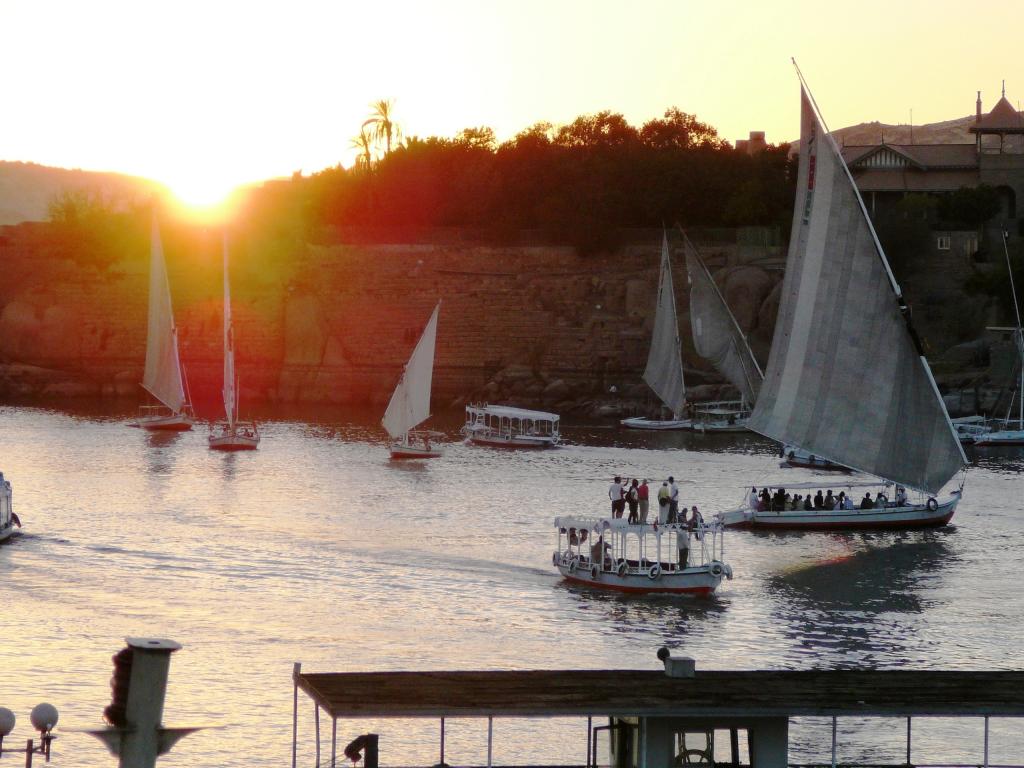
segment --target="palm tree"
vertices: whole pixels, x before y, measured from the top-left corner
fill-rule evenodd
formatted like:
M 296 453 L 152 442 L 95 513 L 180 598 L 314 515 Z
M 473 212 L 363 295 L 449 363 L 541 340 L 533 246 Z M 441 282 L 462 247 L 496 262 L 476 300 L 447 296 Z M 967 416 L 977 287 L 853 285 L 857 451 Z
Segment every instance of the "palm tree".
M 385 145 L 385 155 L 391 154 L 392 142 L 401 140 L 401 132 L 399 126 L 394 121 L 392 115 L 392 102 L 388 100 L 381 100 L 371 104 L 373 111 L 368 119 L 362 125 L 362 129 L 371 128 L 370 135 L 377 142 L 383 141 Z
M 370 169 L 372 161 L 371 146 L 371 139 L 366 130 L 365 124 L 361 129 L 359 135 L 350 141 L 350 147 L 359 150 L 355 162 L 357 168 L 361 166 L 366 170 Z

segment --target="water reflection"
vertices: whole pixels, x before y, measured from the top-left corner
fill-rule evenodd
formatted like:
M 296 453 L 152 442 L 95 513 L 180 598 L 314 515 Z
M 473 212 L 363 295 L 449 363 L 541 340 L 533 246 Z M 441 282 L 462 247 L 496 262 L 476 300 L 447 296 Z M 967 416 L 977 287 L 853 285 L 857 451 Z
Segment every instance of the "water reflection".
M 765 590 L 775 603 L 777 616 L 785 625 L 784 634 L 796 642 L 802 653 L 815 654 L 827 651 L 831 666 L 859 666 L 874 654 L 900 659 L 913 642 L 912 633 L 904 631 L 912 616 L 926 612 L 930 605 L 921 595 L 946 568 L 960 559 L 947 542 L 954 528 L 934 532 L 891 534 L 855 534 L 831 537 L 845 552 L 769 577 Z

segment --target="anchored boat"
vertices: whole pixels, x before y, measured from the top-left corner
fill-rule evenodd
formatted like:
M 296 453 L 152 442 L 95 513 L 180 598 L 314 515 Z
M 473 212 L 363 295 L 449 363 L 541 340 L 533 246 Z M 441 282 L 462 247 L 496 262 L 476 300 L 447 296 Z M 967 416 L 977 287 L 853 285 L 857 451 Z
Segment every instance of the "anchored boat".
M 642 378 L 672 413 L 672 419 L 650 419 L 643 417 L 634 417 L 621 420 L 620 425 L 629 428 L 655 430 L 684 430 L 692 428 L 691 421 L 683 416 L 686 404 L 683 368 L 671 264 L 667 234 L 663 232 L 663 239 L 656 311 L 654 325 L 647 363 Z
M 564 515 L 554 519 L 558 545 L 552 556 L 552 563 L 566 580 L 595 588 L 630 593 L 658 593 L 704 595 L 713 593 L 724 578 L 732 579 L 732 568 L 723 561 L 722 526 L 716 522 L 690 527 L 683 523 L 655 524 L 631 524 L 620 518 L 594 518 Z
M 495 447 L 520 448 L 548 448 L 556 446 L 560 440 L 559 422 L 561 418 L 557 414 L 505 406 L 483 404 L 466 406 L 466 422 L 462 430 L 468 441 L 474 444 Z
M 182 431 L 191 430 L 193 423 L 192 408 L 187 395 L 185 379 L 180 362 L 176 329 L 174 321 L 169 283 L 158 224 L 154 213 L 151 231 L 151 259 L 146 358 L 142 387 L 161 404 L 142 406 L 140 417 L 131 426 L 152 430 Z
M 21 523 L 17 515 L 13 512 L 12 499 L 12 488 L 10 482 L 5 479 L 3 473 L 0 471 L 0 542 L 10 538 L 15 532 L 15 528 L 21 528 Z
M 963 485 L 942 497 L 939 492 L 966 466 L 966 459 L 911 322 L 909 312 L 855 184 L 831 135 L 826 132 L 802 76 L 802 125 L 796 201 L 781 302 L 767 370 L 749 425 L 754 430 L 785 445 L 797 445 L 814 455 L 917 492 L 917 501 L 876 509 L 870 515 L 836 514 L 835 510 L 802 511 L 791 521 L 808 530 L 842 527 L 912 527 L 944 524 L 951 518 L 961 498 Z M 765 526 L 786 514 L 750 509 L 748 515 L 723 515 L 726 525 Z
M 257 448 L 260 441 L 260 434 L 255 421 L 240 423 L 238 419 L 239 390 L 234 358 L 234 336 L 231 312 L 228 261 L 228 246 L 226 232 L 223 239 L 224 315 L 223 337 L 224 353 L 224 379 L 222 392 L 225 409 L 226 420 L 215 428 L 211 424 L 211 431 L 208 437 L 208 442 L 211 449 L 228 451 L 253 450 Z
M 392 459 L 418 459 L 435 458 L 442 455 L 442 451 L 434 442 L 442 434 L 434 431 L 412 431 L 430 416 L 430 399 L 438 317 L 440 306 L 438 302 L 404 370 L 383 417 L 382 424 L 391 438 L 390 453 Z

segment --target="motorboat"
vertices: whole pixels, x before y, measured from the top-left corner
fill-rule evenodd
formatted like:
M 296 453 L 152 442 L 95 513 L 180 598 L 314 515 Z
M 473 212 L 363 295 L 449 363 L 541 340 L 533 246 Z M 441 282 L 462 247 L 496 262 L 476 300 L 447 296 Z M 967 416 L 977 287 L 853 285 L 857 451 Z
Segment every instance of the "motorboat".
M 692 595 L 709 595 L 716 591 L 723 579 L 732 579 L 732 569 L 723 559 L 723 527 L 717 521 L 692 527 L 684 523 L 631 524 L 622 518 L 604 518 L 573 516 L 561 516 L 554 519 L 558 542 L 552 556 L 552 564 L 568 582 L 594 588 L 617 592 Z
M 560 418 L 557 414 L 508 406 L 484 404 L 480 405 L 472 404 L 466 406 L 466 421 L 462 431 L 468 441 L 473 444 L 493 447 L 514 448 L 550 448 L 558 445 L 560 439 L 559 424 Z

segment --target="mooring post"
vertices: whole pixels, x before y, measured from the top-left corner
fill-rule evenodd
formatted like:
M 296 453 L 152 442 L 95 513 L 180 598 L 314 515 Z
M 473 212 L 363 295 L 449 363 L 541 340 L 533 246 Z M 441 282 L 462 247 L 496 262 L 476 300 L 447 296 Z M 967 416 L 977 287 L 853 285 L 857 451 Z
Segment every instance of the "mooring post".
M 911 727 L 912 718 L 908 716 L 907 721 L 907 733 L 906 756 L 906 762 L 907 766 L 911 766 L 911 746 L 912 732 Z
M 319 768 L 321 759 L 320 717 L 319 719 L 320 708 L 319 703 L 315 703 L 315 711 L 314 715 L 315 725 L 315 752 L 316 760 L 315 765 Z
M 832 721 L 832 739 L 831 762 L 831 767 L 836 768 L 837 764 L 837 720 L 836 716 L 833 716 Z
M 492 768 L 493 724 L 493 717 L 489 715 L 488 720 L 487 754 L 487 768 Z
M 988 768 L 989 764 L 989 716 L 984 716 L 984 768 Z
M 293 683 L 294 687 L 293 694 L 293 732 L 292 755 L 292 760 L 291 764 L 292 768 L 296 768 L 297 764 L 297 744 L 298 692 L 298 682 L 301 671 L 301 663 L 296 662 L 293 666 Z
M 337 724 L 337 718 L 332 716 L 332 733 L 331 756 L 331 768 L 336 768 Z
M 443 716 L 440 721 L 440 755 L 439 766 L 443 767 L 445 764 L 445 719 Z

